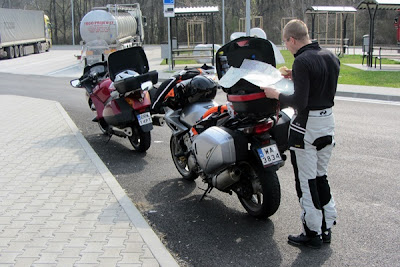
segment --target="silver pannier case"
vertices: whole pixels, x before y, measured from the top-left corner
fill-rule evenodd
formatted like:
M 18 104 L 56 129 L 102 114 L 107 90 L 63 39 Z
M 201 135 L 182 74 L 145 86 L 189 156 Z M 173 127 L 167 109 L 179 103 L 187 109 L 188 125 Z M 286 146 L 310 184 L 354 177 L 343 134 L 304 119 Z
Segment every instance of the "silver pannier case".
M 234 139 L 228 132 L 223 129 L 219 127 L 213 126 L 206 130 L 198 136 L 194 140 L 192 147 L 194 149 L 194 153 L 198 163 L 202 170 L 207 174 L 216 173 L 218 168 L 222 170 L 224 168 L 228 165 L 232 164 L 236 162 L 236 153 Z

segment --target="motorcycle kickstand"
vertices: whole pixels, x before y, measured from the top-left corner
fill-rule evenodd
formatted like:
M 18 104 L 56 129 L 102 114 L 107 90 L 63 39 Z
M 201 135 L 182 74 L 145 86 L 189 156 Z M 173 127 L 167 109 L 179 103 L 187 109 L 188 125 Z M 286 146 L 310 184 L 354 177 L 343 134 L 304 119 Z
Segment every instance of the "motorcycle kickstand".
M 207 189 L 203 189 L 199 187 L 199 189 L 203 190 L 204 192 L 204 193 L 200 199 L 199 202 L 201 202 L 203 200 L 207 193 L 210 193 L 214 187 L 212 185 L 208 184 L 208 188 Z
M 111 137 L 114 135 L 110 134 L 109 133 L 109 137 L 107 141 L 106 142 L 106 146 L 108 144 L 111 139 Z

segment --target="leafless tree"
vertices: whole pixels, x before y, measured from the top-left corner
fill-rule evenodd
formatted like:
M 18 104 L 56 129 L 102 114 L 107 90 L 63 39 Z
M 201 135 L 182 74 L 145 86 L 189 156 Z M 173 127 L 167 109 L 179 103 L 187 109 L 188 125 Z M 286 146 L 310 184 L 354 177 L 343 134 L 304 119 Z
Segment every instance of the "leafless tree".
M 338 0 L 333 2 L 329 0 L 251 0 L 251 16 L 263 16 L 263 28 L 269 38 L 276 43 L 281 43 L 281 19 L 287 17 L 294 17 L 305 20 L 310 20 L 309 15 L 304 14 L 307 8 L 314 5 L 340 5 L 357 7 L 360 0 Z M 108 4 L 128 4 L 134 2 L 140 3 L 143 15 L 147 17 L 147 26 L 145 30 L 145 42 L 156 44 L 167 40 L 167 21 L 163 13 L 163 1 L 159 0 L 72 0 L 74 7 L 74 26 L 75 40 L 80 40 L 79 25 L 82 18 L 93 7 L 104 6 Z M 72 44 L 71 0 L 0 0 L 0 7 L 5 8 L 35 9 L 44 10 L 51 20 L 53 39 L 54 44 Z M 396 36 L 393 22 L 395 11 L 385 11 L 379 10 L 376 17 L 375 36 L 376 43 L 387 44 L 396 44 Z M 225 35 L 229 37 L 234 32 L 239 31 L 239 20 L 245 17 L 245 6 L 246 0 L 225 0 Z M 369 33 L 369 20 L 367 11 L 363 10 L 356 13 L 356 36 L 357 44 L 361 45 L 362 35 Z M 203 6 L 217 5 L 222 11 L 222 0 L 175 0 L 176 7 Z M 215 39 L 217 43 L 222 43 L 222 18 L 220 13 L 214 17 L 215 29 Z M 178 24 L 179 39 L 186 40 L 186 21 L 182 20 Z M 352 21 L 347 24 L 349 35 L 353 35 Z M 206 30 L 210 31 L 210 25 Z

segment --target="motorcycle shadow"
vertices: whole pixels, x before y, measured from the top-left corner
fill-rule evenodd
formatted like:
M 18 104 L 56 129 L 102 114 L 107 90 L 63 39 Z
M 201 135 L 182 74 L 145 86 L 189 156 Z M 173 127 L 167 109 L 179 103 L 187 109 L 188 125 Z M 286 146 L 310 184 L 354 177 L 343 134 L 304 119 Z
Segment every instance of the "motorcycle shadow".
M 205 187 L 201 181 L 192 182 L 181 179 L 175 179 L 159 183 L 150 190 L 146 198 L 153 206 L 153 211 L 144 214 L 151 223 L 153 229 L 160 233 L 169 250 L 189 266 L 249 266 L 265 266 L 266 259 L 275 266 L 283 261 L 278 247 L 273 238 L 274 232 L 274 223 L 270 220 L 259 220 L 247 214 L 240 204 L 238 198 L 214 190 L 199 203 L 203 191 L 195 187 Z
M 92 135 L 86 135 L 85 138 L 96 152 L 101 159 L 106 165 L 109 169 L 114 175 L 131 174 L 137 173 L 141 171 L 146 168 L 147 162 L 145 159 L 147 153 L 135 151 L 127 138 L 111 137 L 111 140 L 108 136 L 100 134 L 94 134 Z

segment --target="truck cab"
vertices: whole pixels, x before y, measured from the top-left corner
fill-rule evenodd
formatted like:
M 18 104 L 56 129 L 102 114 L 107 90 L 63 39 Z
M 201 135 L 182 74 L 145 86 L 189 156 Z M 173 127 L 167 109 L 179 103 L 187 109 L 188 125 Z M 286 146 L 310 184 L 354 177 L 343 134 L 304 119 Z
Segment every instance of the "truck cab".
M 51 25 L 49 17 L 46 15 L 44 15 L 45 29 L 45 33 L 46 43 L 47 45 L 45 49 L 47 52 L 52 46 L 52 40 Z

